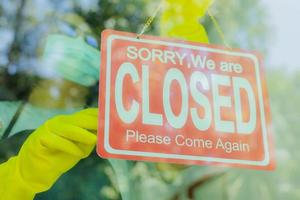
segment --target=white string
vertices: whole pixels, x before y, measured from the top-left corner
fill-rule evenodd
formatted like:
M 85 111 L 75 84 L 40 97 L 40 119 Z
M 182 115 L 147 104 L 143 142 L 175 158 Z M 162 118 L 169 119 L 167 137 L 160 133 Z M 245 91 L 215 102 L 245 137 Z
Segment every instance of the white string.
M 149 17 L 143 27 L 139 34 L 138 33 L 137 38 L 141 38 L 139 37 L 144 34 L 150 26 L 154 20 L 161 9 L 163 4 L 162 1 L 158 6 L 155 11 L 152 15 L 152 16 Z

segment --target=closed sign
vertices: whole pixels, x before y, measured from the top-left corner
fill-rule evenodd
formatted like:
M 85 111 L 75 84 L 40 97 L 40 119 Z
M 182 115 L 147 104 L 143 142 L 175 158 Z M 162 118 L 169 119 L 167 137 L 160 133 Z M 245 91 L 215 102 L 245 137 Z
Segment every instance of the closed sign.
M 248 167 L 258 169 L 273 169 L 274 165 L 270 135 L 270 111 L 266 85 L 259 56 L 253 53 L 239 50 L 233 50 L 207 45 L 183 41 L 163 39 L 158 37 L 144 36 L 138 39 L 135 34 L 107 30 L 102 33 L 101 60 L 99 92 L 99 110 L 98 153 L 101 157 L 186 164 L 205 165 L 210 164 L 227 166 Z

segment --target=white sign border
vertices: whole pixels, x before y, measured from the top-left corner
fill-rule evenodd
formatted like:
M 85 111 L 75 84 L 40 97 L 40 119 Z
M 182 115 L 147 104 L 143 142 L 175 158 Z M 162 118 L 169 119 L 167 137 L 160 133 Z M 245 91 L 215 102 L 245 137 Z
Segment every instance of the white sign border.
M 161 41 L 146 39 L 139 39 L 132 37 L 122 36 L 113 34 L 107 37 L 107 54 L 106 85 L 105 108 L 105 115 L 104 138 L 104 147 L 107 152 L 111 154 L 122 155 L 134 156 L 149 157 L 154 158 L 177 159 L 197 161 L 212 162 L 226 163 L 235 164 L 241 164 L 259 166 L 267 166 L 270 162 L 270 156 L 267 131 L 266 124 L 265 114 L 263 104 L 263 99 L 261 83 L 259 69 L 259 64 L 258 59 L 254 55 L 246 53 L 226 51 L 226 50 L 213 49 L 208 47 L 202 47 L 191 45 L 179 43 L 174 43 L 165 41 Z M 264 151 L 265 155 L 263 160 L 261 161 L 242 160 L 236 159 L 229 159 L 212 157 L 198 156 L 187 155 L 173 154 L 159 153 L 138 151 L 122 150 L 112 148 L 109 143 L 109 129 L 110 99 L 111 65 L 111 49 L 113 40 L 117 40 L 116 39 L 134 42 L 141 42 L 150 44 L 154 44 L 170 46 L 185 48 L 204 51 L 216 53 L 226 54 L 232 56 L 237 56 L 249 58 L 253 60 L 255 64 L 256 75 L 258 90 L 259 102 L 261 118 L 263 137 Z

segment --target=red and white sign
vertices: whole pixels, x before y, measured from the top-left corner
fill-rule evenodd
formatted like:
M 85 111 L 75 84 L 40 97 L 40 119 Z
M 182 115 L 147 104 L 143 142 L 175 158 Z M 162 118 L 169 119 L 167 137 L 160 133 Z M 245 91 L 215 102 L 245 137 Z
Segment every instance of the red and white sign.
M 97 152 L 101 157 L 160 162 L 187 164 L 235 166 L 269 170 L 274 168 L 274 158 L 270 136 L 270 111 L 265 78 L 263 74 L 260 56 L 255 53 L 190 42 L 168 39 L 151 36 L 143 36 L 138 39 L 136 34 L 107 30 L 102 33 L 101 60 L 99 94 L 99 124 Z

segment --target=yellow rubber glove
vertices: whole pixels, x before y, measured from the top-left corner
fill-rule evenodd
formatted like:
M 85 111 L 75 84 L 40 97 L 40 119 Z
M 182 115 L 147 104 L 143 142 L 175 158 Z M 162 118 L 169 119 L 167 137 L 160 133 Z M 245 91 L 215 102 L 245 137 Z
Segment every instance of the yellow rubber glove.
M 87 109 L 71 115 L 62 115 L 49 120 L 30 135 L 23 145 L 18 155 L 0 166 L 0 200 L 32 200 L 36 193 L 42 192 L 48 190 L 56 181 L 61 175 L 70 169 L 82 159 L 88 156 L 94 148 L 96 141 L 96 135 L 98 120 L 98 109 Z
M 160 32 L 161 36 L 165 36 L 192 41 L 204 43 L 208 43 L 209 42 L 207 34 L 204 27 L 200 24 L 200 20 L 205 14 L 207 10 L 212 3 L 212 0 L 165 0 L 164 8 L 163 11 L 160 22 Z

